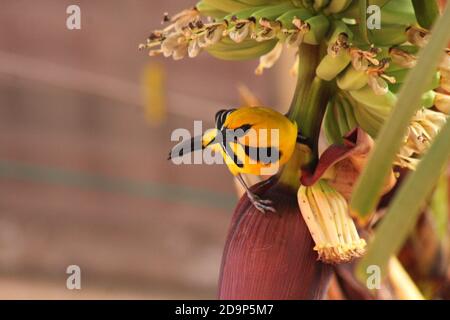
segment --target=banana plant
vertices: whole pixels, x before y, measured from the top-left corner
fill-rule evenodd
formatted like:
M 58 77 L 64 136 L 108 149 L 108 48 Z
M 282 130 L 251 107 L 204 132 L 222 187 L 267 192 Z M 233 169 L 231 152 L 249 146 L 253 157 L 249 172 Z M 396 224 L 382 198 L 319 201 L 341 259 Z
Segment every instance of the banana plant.
M 150 56 L 162 55 L 177 60 L 187 57 L 194 58 L 203 52 L 222 60 L 260 60 L 254 73 L 261 75 L 264 69 L 272 67 L 286 47 L 297 48 L 296 72 L 297 85 L 287 117 L 298 125 L 300 141 L 291 158 L 277 175 L 253 187 L 254 191 L 271 200 L 278 209 L 276 213 L 258 214 L 244 194 L 236 208 L 224 252 L 218 297 L 228 299 L 249 298 L 260 299 L 323 298 L 335 264 L 347 264 L 355 270 L 354 277 L 366 284 L 368 267 L 373 265 L 381 267 L 383 280 L 399 283 L 400 279 L 389 279 L 389 265 L 402 268 L 401 264 L 391 262 L 412 231 L 420 214 L 430 205 L 430 200 L 449 201 L 447 196 L 432 197 L 436 183 L 442 175 L 450 157 L 448 113 L 450 109 L 450 51 L 447 47 L 450 37 L 450 8 L 439 7 L 435 0 L 203 0 L 171 17 L 165 16 L 166 27 L 153 31 L 139 49 L 147 50 Z M 319 135 L 323 130 L 329 147 L 319 155 Z M 379 26 L 374 28 L 367 21 L 379 17 Z M 394 274 L 408 275 L 404 269 Z M 412 281 L 409 277 L 402 277 L 401 281 Z M 369 297 L 375 293 L 366 288 Z M 441 233 L 449 228 L 441 227 Z

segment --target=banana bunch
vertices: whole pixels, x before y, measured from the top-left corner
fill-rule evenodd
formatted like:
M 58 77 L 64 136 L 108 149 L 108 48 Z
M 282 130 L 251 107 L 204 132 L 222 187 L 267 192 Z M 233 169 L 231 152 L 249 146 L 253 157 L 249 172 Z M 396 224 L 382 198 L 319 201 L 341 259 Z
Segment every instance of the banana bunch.
M 170 23 L 166 28 L 152 32 L 146 43 L 139 45 L 141 49 L 149 48 L 151 56 L 162 54 L 166 57 L 171 56 L 177 60 L 186 56 L 195 57 L 204 49 L 217 58 L 233 60 L 251 59 L 265 54 L 275 47 L 274 41 L 279 41 L 296 47 L 302 43 L 319 45 L 328 32 L 330 24 L 329 19 L 324 14 L 305 7 L 303 1 L 295 0 L 202 0 L 192 9 L 185 10 L 171 18 L 165 16 L 165 21 Z M 208 22 L 203 18 L 209 17 Z
M 370 44 L 389 47 L 402 44 L 408 40 L 414 44 L 421 45 L 420 42 L 426 42 L 424 31 L 418 28 L 413 5 L 410 0 L 372 0 L 367 3 L 381 6 L 381 29 L 369 30 L 367 35 L 362 35 L 358 24 L 362 23 L 360 15 L 359 1 L 345 0 L 200 0 L 194 8 L 185 10 L 171 18 L 166 16 L 164 21 L 171 23 L 166 28 L 152 32 L 146 43 L 139 48 L 149 48 L 151 56 L 162 54 L 167 57 L 171 56 L 175 59 L 180 59 L 186 56 L 195 57 L 203 50 L 221 42 L 223 38 L 229 38 L 238 43 L 252 39 L 258 42 L 270 41 L 274 39 L 295 47 L 302 43 L 317 45 L 326 42 L 331 49 L 325 57 L 324 65 L 319 68 L 318 73 L 323 79 L 330 80 L 347 66 L 349 59 L 349 42 L 367 51 Z M 260 45 L 253 42 L 256 52 L 265 52 L 272 44 Z M 244 55 L 248 48 L 245 44 L 238 57 L 253 58 L 255 54 Z M 206 50 L 221 58 L 221 54 L 217 52 L 222 46 Z M 335 69 L 325 68 L 332 63 Z M 239 51 L 241 46 L 237 46 L 235 52 Z M 206 22 L 205 17 L 210 18 Z
M 333 81 L 336 93 L 329 105 L 324 122 L 328 138 L 333 142 L 342 142 L 342 136 L 356 126 L 360 126 L 372 136 L 376 136 L 397 101 L 397 96 L 411 68 L 416 65 L 418 52 L 429 40 L 429 32 L 418 25 L 413 5 L 410 0 L 368 0 L 366 5 L 379 5 L 381 12 L 381 29 L 362 28 L 361 24 L 366 22 L 366 13 L 362 14 L 360 1 L 344 0 L 201 0 L 194 8 L 185 10 L 176 15 L 164 19 L 168 24 L 164 29 L 153 31 L 142 48 L 148 48 L 151 56 L 160 54 L 177 60 L 186 56 L 195 57 L 204 50 L 218 59 L 231 60 L 261 59 L 255 74 L 261 74 L 265 68 L 270 68 L 280 56 L 284 45 L 297 47 L 301 44 L 319 45 L 323 48 L 320 62 L 316 69 L 316 76 L 325 81 Z M 448 113 L 450 77 L 448 52 L 443 67 L 436 71 L 422 99 L 422 107 L 427 108 L 435 107 Z
M 353 3 L 358 1 L 348 0 L 201 0 L 196 6 L 204 15 L 211 16 L 210 13 L 226 13 L 218 17 L 222 17 L 227 14 L 253 7 L 258 7 L 274 5 L 288 2 L 298 7 L 302 7 L 314 10 L 314 12 L 322 12 L 327 15 L 336 14 L 343 12 Z
M 259 42 L 275 39 L 275 38 L 298 46 L 302 42 L 315 45 L 318 45 L 328 31 L 329 25 L 329 21 L 324 15 L 320 14 L 315 15 L 312 11 L 303 7 L 298 7 L 291 2 L 283 2 L 280 4 L 249 8 L 228 15 L 223 18 L 228 24 L 228 31 L 227 33 L 232 40 L 238 43 L 244 40 L 248 37 L 255 39 Z
M 325 116 L 324 127 L 328 138 L 331 143 L 341 142 L 344 134 L 353 127 L 345 125 L 347 120 L 354 126 L 354 121 L 374 138 L 397 102 L 397 95 L 403 84 L 411 68 L 415 67 L 417 60 L 416 55 L 420 48 L 412 43 L 392 46 L 382 46 L 378 47 L 372 46 L 364 51 L 353 45 L 354 34 L 345 24 L 333 22 L 332 29 L 327 41 L 328 49 L 316 70 L 317 77 L 327 81 L 335 81 L 338 90 L 335 99 L 330 105 Z M 429 83 L 427 90 L 422 96 L 421 107 L 426 108 L 445 105 L 448 99 L 436 90 L 441 87 L 443 82 L 441 74 L 446 70 L 442 68 L 435 72 Z M 348 103 L 352 107 L 352 112 L 348 112 Z M 440 109 L 446 110 L 445 106 Z

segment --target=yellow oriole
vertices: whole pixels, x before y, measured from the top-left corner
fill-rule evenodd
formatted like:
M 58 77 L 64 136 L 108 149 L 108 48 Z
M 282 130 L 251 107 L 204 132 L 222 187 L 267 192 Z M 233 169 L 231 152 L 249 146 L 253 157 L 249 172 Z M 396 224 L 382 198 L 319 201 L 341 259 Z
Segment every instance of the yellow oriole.
M 244 187 L 249 198 L 255 207 L 262 212 L 269 211 L 275 211 L 271 206 L 271 201 L 261 199 L 248 188 L 240 173 L 260 175 L 276 173 L 279 167 L 287 162 L 292 155 L 296 144 L 299 139 L 297 124 L 278 112 L 266 107 L 244 107 L 238 109 L 220 110 L 215 117 L 215 129 L 205 132 L 202 136 L 198 136 L 186 141 L 182 141 L 174 147 L 169 155 L 169 159 L 180 157 L 194 151 L 210 148 L 216 152 L 220 152 L 231 172 Z

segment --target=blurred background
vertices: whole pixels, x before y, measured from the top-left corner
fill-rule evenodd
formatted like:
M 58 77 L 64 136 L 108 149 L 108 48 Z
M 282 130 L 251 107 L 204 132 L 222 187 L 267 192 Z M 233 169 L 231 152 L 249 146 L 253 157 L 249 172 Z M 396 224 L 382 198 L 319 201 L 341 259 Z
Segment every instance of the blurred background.
M 63 299 L 118 298 L 175 299 L 215 298 L 222 249 L 232 210 L 237 200 L 232 178 L 225 167 L 203 165 L 175 166 L 165 158 L 174 143 L 170 141 L 171 132 L 178 127 L 193 130 L 193 120 L 204 120 L 204 128 L 210 128 L 216 110 L 239 105 L 238 86 L 243 83 L 264 103 L 286 111 L 295 79 L 287 76 L 293 57 L 287 57 L 261 77 L 253 76 L 257 61 L 227 62 L 216 60 L 204 53 L 198 58 L 179 61 L 150 57 L 136 49 L 154 29 L 159 28 L 164 12 L 174 13 L 193 5 L 196 1 L 170 0 L 86 0 L 82 1 L 50 0 L 1 0 L 0 5 L 0 298 Z M 81 7 L 81 30 L 66 29 L 67 7 L 74 4 Z M 70 264 L 81 267 L 81 290 L 68 290 L 66 269 Z

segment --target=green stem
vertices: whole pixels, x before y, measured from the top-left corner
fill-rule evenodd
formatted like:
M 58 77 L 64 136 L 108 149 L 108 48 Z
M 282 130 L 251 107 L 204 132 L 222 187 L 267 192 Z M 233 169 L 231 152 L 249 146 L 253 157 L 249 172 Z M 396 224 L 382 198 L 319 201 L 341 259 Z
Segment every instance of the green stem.
M 299 65 L 296 89 L 288 114 L 289 118 L 297 123 L 300 133 L 305 140 L 306 145 L 309 149 L 304 146 L 297 149 L 294 155 L 283 169 L 280 175 L 280 181 L 293 187 L 299 187 L 299 170 L 301 166 L 314 167 L 318 159 L 318 143 L 321 125 L 322 121 L 331 91 L 330 83 L 322 80 L 316 77 L 316 69 L 323 55 L 323 50 L 318 46 L 302 44 L 299 49 Z
M 303 45 L 299 49 L 300 60 L 298 74 L 297 85 L 294 97 L 290 107 L 289 114 L 290 119 L 297 122 L 300 134 L 305 138 L 307 144 L 312 151 L 312 157 L 309 165 L 314 165 L 318 158 L 318 142 L 322 120 L 328 103 L 331 90 L 331 83 L 320 79 L 316 75 L 316 69 L 322 57 L 322 51 L 319 46 Z

